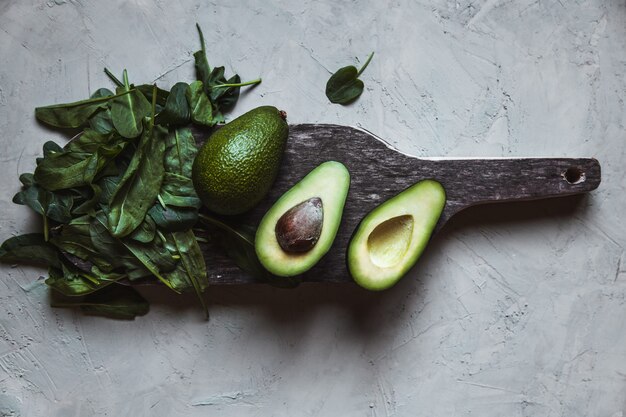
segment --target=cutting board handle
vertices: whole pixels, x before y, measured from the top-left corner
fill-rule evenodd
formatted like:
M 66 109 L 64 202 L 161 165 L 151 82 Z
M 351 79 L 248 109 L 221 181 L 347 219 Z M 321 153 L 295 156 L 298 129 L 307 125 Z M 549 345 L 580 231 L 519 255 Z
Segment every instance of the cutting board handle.
M 454 198 L 450 200 L 444 214 L 446 220 L 455 213 L 469 206 L 486 203 L 531 200 L 585 193 L 597 188 L 601 180 L 601 171 L 599 162 L 593 158 L 526 158 L 506 159 L 442 159 L 433 162 L 448 171 L 455 170 L 456 176 L 446 176 L 443 184 L 446 189 L 454 190 Z

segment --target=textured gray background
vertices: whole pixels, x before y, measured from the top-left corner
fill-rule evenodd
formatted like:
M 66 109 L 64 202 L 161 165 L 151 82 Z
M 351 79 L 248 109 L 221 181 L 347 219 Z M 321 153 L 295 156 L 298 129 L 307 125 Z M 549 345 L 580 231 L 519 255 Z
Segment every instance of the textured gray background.
M 245 80 L 261 75 L 264 83 L 243 96 L 232 117 L 258 105 L 271 104 L 288 110 L 290 123 L 319 122 L 358 125 L 376 133 L 401 150 L 420 156 L 594 156 L 603 163 L 603 184 L 585 198 L 475 208 L 459 215 L 432 243 L 416 269 L 391 291 L 375 295 L 351 286 L 307 285 L 293 291 L 261 287 L 213 288 L 210 294 L 212 320 L 205 322 L 192 297 L 175 300 L 165 291 L 146 292 L 153 303 L 151 313 L 132 322 L 120 322 L 49 308 L 45 287 L 34 282 L 44 270 L 21 267 L 0 266 L 0 416 L 154 415 L 159 416 L 599 416 L 622 417 L 626 414 L 626 283 L 624 193 L 626 62 L 626 5 L 624 0 L 546 1 L 290 1 L 173 2 L 169 1 L 4 0 L 0 4 L 0 171 L 0 239 L 37 228 L 33 215 L 9 201 L 18 188 L 17 173 L 31 171 L 44 141 L 58 136 L 35 124 L 33 106 L 84 98 L 97 87 L 109 85 L 101 68 L 128 69 L 133 81 L 155 81 L 164 86 L 193 77 L 192 53 L 198 44 L 194 23 L 199 20 L 206 32 L 209 61 L 239 72 Z M 328 104 L 323 91 L 329 72 L 375 50 L 377 55 L 363 76 L 367 89 L 357 104 L 347 107 Z

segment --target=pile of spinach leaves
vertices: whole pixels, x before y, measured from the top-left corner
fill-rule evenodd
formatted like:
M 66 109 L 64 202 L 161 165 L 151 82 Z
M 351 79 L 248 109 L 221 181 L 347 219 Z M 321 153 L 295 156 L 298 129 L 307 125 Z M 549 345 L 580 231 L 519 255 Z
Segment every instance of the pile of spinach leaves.
M 22 190 L 12 199 L 15 203 L 27 206 L 43 217 L 43 231 L 11 237 L 0 246 L 0 261 L 42 264 L 49 268 L 46 284 L 64 297 L 51 305 L 59 307 L 80 307 L 84 312 L 128 319 L 148 313 L 148 303 L 131 285 L 156 279 L 175 292 L 195 291 L 207 312 L 202 295 L 208 285 L 206 265 L 193 229 L 198 220 L 201 203 L 193 188 L 191 170 L 197 147 L 189 125 L 213 126 L 224 121 L 223 112 L 230 110 L 238 100 L 240 87 L 260 83 L 261 79 L 242 83 L 238 74 L 226 79 L 224 67 L 209 68 L 202 31 L 198 27 L 202 48 L 194 54 L 197 80 L 189 84 L 180 81 L 167 91 L 150 84 L 132 85 L 125 69 L 121 80 L 105 69 L 116 87 L 114 92 L 106 88 L 99 89 L 87 100 L 36 108 L 35 115 L 41 123 L 58 128 L 82 130 L 63 147 L 53 142 L 43 144 L 43 157 L 37 159 L 34 172 L 20 175 Z

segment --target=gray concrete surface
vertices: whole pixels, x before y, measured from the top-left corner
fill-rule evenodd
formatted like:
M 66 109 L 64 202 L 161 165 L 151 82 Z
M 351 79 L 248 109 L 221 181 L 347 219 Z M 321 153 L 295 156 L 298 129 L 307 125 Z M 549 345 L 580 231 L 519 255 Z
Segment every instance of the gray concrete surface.
M 192 298 L 177 299 L 162 291 L 145 291 L 153 303 L 151 313 L 132 322 L 120 322 L 49 308 L 46 289 L 35 281 L 43 269 L 0 266 L 0 416 L 9 416 L 505 416 L 594 416 L 623 417 L 626 413 L 626 330 L 625 189 L 626 5 L 624 0 L 539 1 L 525 0 L 345 1 L 169 1 L 5 0 L 0 3 L 0 239 L 37 228 L 34 215 L 10 202 L 18 187 L 17 173 L 31 171 L 44 141 L 59 137 L 34 122 L 34 106 L 79 99 L 108 82 L 101 68 L 128 69 L 133 81 L 155 81 L 164 86 L 193 77 L 192 53 L 198 45 L 194 24 L 198 20 L 206 31 L 210 62 L 238 71 L 245 80 L 261 75 L 264 83 L 243 96 L 232 117 L 258 105 L 275 104 L 288 111 L 291 123 L 318 122 L 357 125 L 376 133 L 401 150 L 421 156 L 594 156 L 602 162 L 604 180 L 599 190 L 584 198 L 476 208 L 459 215 L 431 245 L 415 270 L 391 291 L 375 295 L 350 286 L 307 285 L 292 291 L 261 287 L 213 288 L 210 294 L 212 319 L 206 323 Z M 346 107 L 328 104 L 323 89 L 331 70 L 365 58 L 371 50 L 377 53 L 363 77 L 367 89 L 356 104 Z

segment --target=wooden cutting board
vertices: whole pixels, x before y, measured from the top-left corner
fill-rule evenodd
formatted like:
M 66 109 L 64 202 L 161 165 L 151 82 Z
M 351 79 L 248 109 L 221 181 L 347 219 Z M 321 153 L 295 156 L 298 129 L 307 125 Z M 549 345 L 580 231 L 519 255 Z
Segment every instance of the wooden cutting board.
M 257 226 L 263 215 L 280 196 L 315 167 L 324 161 L 335 160 L 344 163 L 351 175 L 351 184 L 340 228 L 332 247 L 322 260 L 301 278 L 305 281 L 352 282 L 346 266 L 346 250 L 352 234 L 363 217 L 376 206 L 418 181 L 430 178 L 438 181 L 444 186 L 447 196 L 446 205 L 435 230 L 436 234 L 453 215 L 468 207 L 479 204 L 539 199 L 564 196 L 588 192 L 598 187 L 601 180 L 600 163 L 594 158 L 536 158 L 450 159 L 436 158 L 420 159 L 397 151 L 381 139 L 362 129 L 337 125 L 317 124 L 291 125 L 285 154 L 278 177 L 268 196 L 252 211 L 235 219 L 236 223 Z M 212 284 L 242 284 L 259 282 L 238 268 L 220 249 L 208 244 L 203 246 L 209 272 L 209 279 Z

